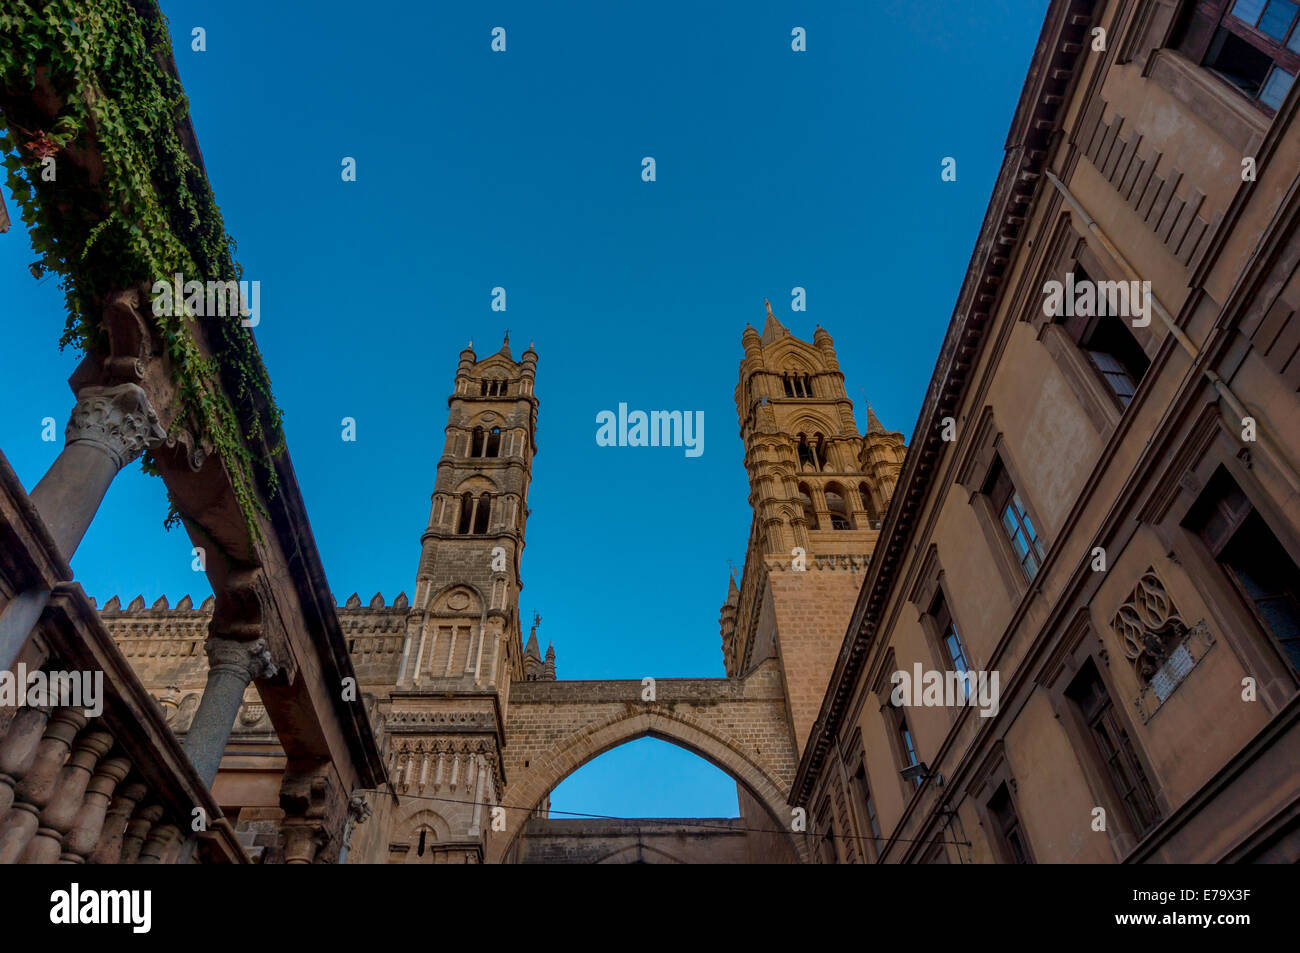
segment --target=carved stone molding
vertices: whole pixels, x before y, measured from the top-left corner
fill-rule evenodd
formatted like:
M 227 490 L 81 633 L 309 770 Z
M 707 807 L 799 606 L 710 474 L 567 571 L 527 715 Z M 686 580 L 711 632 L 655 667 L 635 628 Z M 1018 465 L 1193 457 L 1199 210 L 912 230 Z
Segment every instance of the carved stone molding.
M 330 863 L 336 861 L 337 847 L 330 847 L 342 833 L 347 815 L 352 811 L 351 803 L 343 801 L 327 768 L 302 771 L 287 770 L 282 780 L 279 800 L 285 816 L 280 828 L 284 838 L 284 860 L 285 864 Z
M 159 446 L 166 436 L 143 389 L 135 384 L 122 384 L 113 387 L 89 386 L 81 389 L 66 429 L 66 444 L 82 443 L 97 446 L 111 457 L 119 470 L 141 455 L 146 448 Z
M 1111 625 L 1124 646 L 1126 656 L 1138 676 L 1142 689 L 1135 701 L 1135 706 L 1143 722 L 1147 723 L 1199 662 L 1216 640 L 1203 619 L 1190 626 L 1184 622 L 1162 581 L 1152 567 L 1139 578 L 1137 585 L 1115 613 Z
M 1136 672 L 1142 685 L 1148 683 L 1174 650 L 1182 641 L 1188 630 L 1162 581 L 1152 567 L 1147 569 L 1139 579 L 1133 590 L 1117 610 L 1111 622 L 1112 628 L 1122 641 L 1126 656 Z
M 265 641 L 260 639 L 249 641 L 218 637 L 209 637 L 205 646 L 210 672 L 225 669 L 237 673 L 242 676 L 248 675 L 246 680 L 272 677 L 277 671 Z

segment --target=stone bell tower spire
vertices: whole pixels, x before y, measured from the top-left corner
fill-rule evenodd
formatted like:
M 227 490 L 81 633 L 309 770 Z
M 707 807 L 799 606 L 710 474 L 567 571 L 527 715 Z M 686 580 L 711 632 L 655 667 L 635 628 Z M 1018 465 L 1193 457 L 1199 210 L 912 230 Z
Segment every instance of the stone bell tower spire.
M 480 359 L 471 344 L 460 353 L 449 403 L 443 452 L 438 462 L 427 525 L 422 535 L 414 598 L 404 619 L 405 632 L 394 686 L 381 707 L 385 754 L 397 803 L 385 804 L 374 824 L 385 834 L 390 862 L 481 862 L 493 812 L 505 787 L 502 724 L 513 682 L 524 680 L 526 668 L 545 665 L 533 639 L 526 655 L 520 637 L 519 603 L 521 572 L 538 409 L 534 386 L 538 353 L 530 346 L 517 361 L 510 352 L 508 333 L 499 351 Z
M 739 592 L 730 591 L 719 616 L 727 674 L 742 675 L 773 654 L 781 660 L 797 747 L 803 744 L 820 705 L 848 619 L 871 557 L 904 454 L 902 434 L 889 434 L 869 412 L 867 436 L 859 433 L 831 334 L 819 325 L 808 342 L 793 335 L 778 319 L 767 300 L 763 334 L 748 325 L 742 335 L 743 352 L 735 398 L 749 481 L 753 520 Z
M 522 584 L 520 566 L 525 540 L 528 492 L 534 456 L 538 402 L 534 394 L 537 355 L 531 344 L 517 362 L 510 353 L 508 332 L 500 350 L 480 360 L 470 345 L 460 353 L 453 389 L 449 399 L 444 451 L 438 465 L 428 523 L 423 534 L 399 687 L 482 690 L 523 676 L 518 599 Z

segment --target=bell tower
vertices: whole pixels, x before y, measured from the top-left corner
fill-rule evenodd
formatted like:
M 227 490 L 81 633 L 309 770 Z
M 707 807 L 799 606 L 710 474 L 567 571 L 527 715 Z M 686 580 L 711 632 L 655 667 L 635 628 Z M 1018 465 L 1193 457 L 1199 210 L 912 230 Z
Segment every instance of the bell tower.
M 390 823 L 389 860 L 395 862 L 481 862 L 492 809 L 504 788 L 501 726 L 512 682 L 525 680 L 526 668 L 519 613 L 521 572 L 538 410 L 534 389 L 537 355 L 530 344 L 518 361 L 511 355 L 508 333 L 500 350 L 479 361 L 471 344 L 460 353 L 426 529 L 422 534 L 414 597 L 406 617 L 401 656 L 384 723 L 390 778 L 400 802 Z M 544 664 L 553 679 L 554 651 Z
M 525 542 L 527 498 L 534 455 L 538 402 L 534 394 L 537 354 L 530 345 L 518 361 L 511 356 L 508 333 L 500 350 L 478 361 L 471 345 L 461 352 L 449 407 L 443 455 L 439 461 L 427 527 L 423 533 L 408 635 L 407 651 L 399 673 L 398 687 L 481 690 L 522 678 L 521 631 L 518 603 L 521 586 L 520 562 Z
M 742 335 L 743 353 L 735 397 L 754 514 L 741 585 L 729 590 L 720 621 L 727 675 L 742 676 L 766 658 L 777 657 L 783 674 L 796 749 L 801 751 L 818 711 L 901 468 L 905 448 L 902 434 L 886 431 L 868 407 L 866 435 L 859 433 L 830 333 L 817 326 L 811 343 L 792 336 L 767 305 L 763 333 L 748 325 Z

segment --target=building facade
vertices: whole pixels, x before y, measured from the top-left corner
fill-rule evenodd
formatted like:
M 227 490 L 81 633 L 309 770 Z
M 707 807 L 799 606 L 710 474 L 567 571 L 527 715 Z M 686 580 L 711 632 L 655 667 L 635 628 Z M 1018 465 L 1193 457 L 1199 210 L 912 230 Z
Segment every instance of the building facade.
M 1007 141 L 1006 156 L 879 542 L 801 760 L 791 799 L 814 820 L 822 861 L 971 863 L 1296 861 L 1300 856 L 1300 459 L 1300 318 L 1300 196 L 1294 3 L 1055 0 L 1050 7 Z

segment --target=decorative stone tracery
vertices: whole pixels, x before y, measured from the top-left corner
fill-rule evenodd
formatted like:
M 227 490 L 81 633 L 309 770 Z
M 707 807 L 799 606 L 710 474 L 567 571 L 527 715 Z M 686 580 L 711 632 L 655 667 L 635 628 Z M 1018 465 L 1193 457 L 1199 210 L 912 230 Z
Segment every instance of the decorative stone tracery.
M 1163 583 L 1152 567 L 1147 569 L 1139 579 L 1134 589 L 1116 611 L 1111 626 L 1122 642 L 1126 655 L 1143 685 L 1149 683 L 1177 646 L 1183 641 L 1188 629 Z

